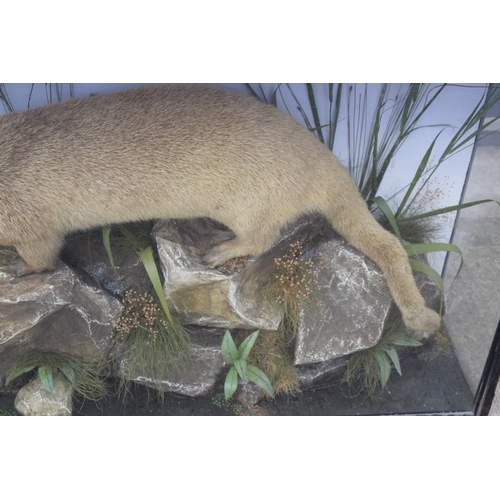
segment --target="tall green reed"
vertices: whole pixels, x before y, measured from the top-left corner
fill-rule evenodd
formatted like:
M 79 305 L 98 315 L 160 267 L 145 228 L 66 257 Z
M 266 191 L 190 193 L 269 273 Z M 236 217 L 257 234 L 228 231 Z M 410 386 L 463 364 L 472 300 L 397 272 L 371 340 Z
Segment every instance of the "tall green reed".
M 74 84 L 70 83 L 44 83 L 44 88 L 46 100 L 47 103 L 60 102 L 68 98 L 74 98 Z M 0 82 L 0 101 L 3 105 L 6 112 L 11 112 L 15 111 L 14 107 L 11 101 L 5 84 Z M 35 88 L 35 85 L 42 85 L 32 83 L 28 94 L 26 107 L 30 109 L 31 102 Z
M 301 101 L 298 96 L 298 84 L 277 84 L 269 98 L 261 84 L 254 86 L 246 84 L 253 95 L 270 104 L 278 105 L 278 94 L 286 111 L 293 114 L 286 97 L 291 97 L 306 126 L 331 150 L 336 148 L 342 127 L 347 138 L 347 156 L 346 165 L 365 200 L 372 205 L 389 167 L 393 163 L 400 148 L 415 131 L 425 128 L 440 128 L 418 168 L 411 184 L 402 188 L 407 190 L 405 197 L 396 210 L 396 219 L 400 217 L 419 195 L 443 162 L 472 144 L 497 118 L 484 121 L 488 112 L 500 99 L 500 92 L 488 93 L 486 88 L 481 99 L 446 146 L 432 169 L 427 168 L 430 155 L 440 134 L 450 124 L 422 124 L 430 109 L 439 105 L 438 98 L 451 85 L 411 84 L 382 84 L 378 85 L 362 84 L 316 84 L 304 83 L 304 92 L 308 98 Z M 319 109 L 322 104 L 328 110 L 326 123 L 321 119 Z M 321 101 L 324 95 L 328 96 L 327 102 Z
M 490 110 L 500 101 L 500 91 L 497 87 L 492 93 L 486 89 L 478 103 L 469 114 L 444 148 L 436 163 L 430 164 L 430 159 L 441 133 L 451 125 L 445 124 L 422 124 L 430 108 L 438 105 L 438 97 L 448 88 L 449 84 L 382 84 L 369 88 L 367 84 L 325 84 L 321 86 L 305 83 L 306 99 L 302 101 L 297 97 L 297 87 L 289 84 L 278 84 L 272 93 L 270 98 L 266 98 L 264 88 L 259 84 L 257 90 L 247 84 L 253 95 L 271 104 L 278 105 L 277 94 L 281 97 L 286 111 L 291 114 L 291 110 L 286 104 L 285 89 L 295 104 L 306 127 L 332 151 L 336 146 L 340 127 L 344 127 L 347 138 L 347 168 L 365 200 L 373 211 L 380 210 L 389 221 L 390 227 L 404 245 L 404 236 L 400 231 L 408 222 L 429 219 L 487 202 L 498 202 L 494 200 L 481 200 L 415 213 L 413 207 L 437 170 L 445 161 L 487 135 L 487 130 L 499 117 L 486 119 Z M 401 147 L 413 133 L 422 128 L 439 128 L 416 169 L 412 181 L 399 192 L 395 193 L 387 200 L 377 195 L 383 180 Z M 427 242 L 405 244 L 411 267 L 434 278 L 441 288 L 441 312 L 444 296 L 444 286 L 440 274 L 416 256 L 432 252 L 453 252 L 462 255 L 458 247 L 449 243 Z M 328 118 L 326 123 L 321 120 L 319 110 L 320 92 L 324 95 L 326 86 Z M 406 192 L 393 211 L 389 205 L 402 190 Z

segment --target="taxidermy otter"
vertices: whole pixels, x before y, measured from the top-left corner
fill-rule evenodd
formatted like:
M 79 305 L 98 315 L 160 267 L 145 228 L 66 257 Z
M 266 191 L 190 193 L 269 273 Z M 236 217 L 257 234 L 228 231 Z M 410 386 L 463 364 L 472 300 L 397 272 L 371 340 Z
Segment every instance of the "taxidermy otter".
M 207 252 L 205 259 L 210 266 L 217 266 L 234 257 L 264 253 L 278 239 L 281 227 L 307 213 L 323 213 L 338 233 L 379 265 L 407 326 L 430 333 L 440 326 L 440 315 L 426 307 L 414 281 L 407 255 L 399 241 L 376 222 L 344 166 L 314 135 L 285 113 L 254 98 L 212 87 L 173 85 L 126 90 L 110 94 L 66 101 L 0 117 L 0 245 L 14 246 L 33 272 L 52 269 L 67 233 L 113 223 L 154 219 L 210 217 L 226 225 L 236 234 L 235 238 L 218 244 Z

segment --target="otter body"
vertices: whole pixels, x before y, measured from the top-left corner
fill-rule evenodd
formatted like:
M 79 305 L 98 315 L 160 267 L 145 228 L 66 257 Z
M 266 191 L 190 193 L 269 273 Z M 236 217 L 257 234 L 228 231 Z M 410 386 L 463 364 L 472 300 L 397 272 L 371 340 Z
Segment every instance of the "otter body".
M 110 94 L 66 101 L 0 117 L 0 245 L 14 246 L 33 271 L 39 272 L 53 268 L 66 234 L 98 226 L 139 220 L 208 217 L 225 224 L 236 234 L 235 238 L 216 245 L 206 255 L 206 262 L 214 267 L 234 257 L 261 254 L 272 246 L 284 225 L 307 213 L 323 213 L 341 235 L 380 266 L 407 325 L 421 331 L 433 331 L 441 324 L 439 315 L 426 307 L 416 287 L 405 250 L 396 238 L 382 228 L 372 216 L 347 171 L 334 155 L 307 130 L 288 115 L 251 97 L 213 87 L 172 85 L 127 90 Z

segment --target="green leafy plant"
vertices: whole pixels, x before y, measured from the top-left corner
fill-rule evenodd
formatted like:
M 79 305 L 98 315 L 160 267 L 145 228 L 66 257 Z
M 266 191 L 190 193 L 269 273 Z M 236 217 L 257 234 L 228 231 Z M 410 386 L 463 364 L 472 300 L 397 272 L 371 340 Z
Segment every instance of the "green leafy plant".
M 349 358 L 347 369 L 344 375 L 344 381 L 352 388 L 359 384 L 361 388 L 358 393 L 362 390 L 366 390 L 369 396 L 373 397 L 379 387 L 383 390 L 388 382 L 393 366 L 401 377 L 402 372 L 398 354 L 394 346 L 418 347 L 422 345 L 420 342 L 412 338 L 406 334 L 405 328 L 400 317 L 396 320 L 391 320 L 388 327 L 385 330 L 379 343 L 373 347 L 356 352 Z
M 147 247 L 151 244 L 151 239 L 150 235 L 153 225 L 150 221 L 127 224 L 127 228 L 123 225 L 119 224 L 102 228 L 102 240 L 106 250 L 109 259 L 116 274 L 116 267 L 122 265 L 129 256 Z M 112 251 L 111 246 L 114 250 Z
M 297 98 L 297 90 L 289 84 L 278 84 L 270 99 L 265 99 L 262 87 L 258 92 L 248 85 L 255 96 L 275 105 L 278 103 L 277 94 L 281 96 L 285 109 L 290 113 L 286 103 L 286 96 L 290 95 L 302 117 L 304 124 L 322 142 L 332 151 L 336 146 L 341 127 L 345 127 L 347 138 L 347 148 L 348 154 L 346 165 L 364 198 L 368 201 L 375 196 L 386 172 L 394 157 L 407 138 L 415 131 L 422 127 L 418 123 L 439 95 L 446 88 L 446 84 L 432 87 L 428 84 L 382 84 L 369 89 L 368 84 L 317 84 L 305 83 L 307 98 L 303 103 Z M 319 102 L 325 93 L 328 97 L 328 121 L 324 123 L 320 120 Z M 345 117 L 341 112 L 342 105 L 346 106 Z M 372 100 L 377 104 L 370 106 Z
M 29 372 L 35 369 L 44 387 L 49 393 L 53 393 L 53 380 L 56 373 L 61 374 L 64 378 L 73 388 L 75 393 L 87 399 L 96 401 L 107 395 L 107 389 L 104 381 L 100 374 L 103 365 L 103 361 L 87 362 L 66 354 L 44 353 L 32 351 L 21 356 L 14 361 L 7 374 L 6 381 L 7 386 L 12 383 L 14 379 L 25 373 Z
M 462 251 L 455 245 L 447 243 L 437 243 L 439 242 L 424 243 L 404 244 L 395 216 L 386 201 L 381 197 L 376 197 L 374 201 L 380 208 L 388 220 L 394 232 L 403 245 L 409 257 L 409 262 L 412 269 L 426 274 L 434 279 L 439 285 L 441 293 L 441 297 L 440 314 L 442 314 L 444 299 L 444 284 L 442 279 L 438 272 L 434 270 L 431 266 L 415 258 L 416 255 L 420 255 L 432 252 L 449 251 L 457 253 L 462 257 Z
M 121 358 L 119 376 L 119 390 L 125 397 L 130 387 L 130 379 L 140 375 L 149 377 L 156 389 L 157 398 L 163 402 L 164 396 L 161 382 L 173 374 L 186 370 L 191 364 L 190 335 L 176 317 L 171 314 L 164 295 L 160 278 L 151 246 L 144 246 L 150 241 L 139 235 L 135 235 L 121 225 L 117 227 L 128 243 L 128 251 L 133 250 L 137 251 L 150 279 L 156 299 L 147 291 L 141 294 L 133 289 L 124 293 L 124 310 L 117 323 L 114 341 L 115 346 L 114 353 Z M 116 274 L 115 260 L 111 249 L 110 226 L 102 228 L 103 242 L 111 264 Z
M 497 203 L 500 207 L 500 204 L 494 200 L 481 200 L 436 210 L 426 213 L 405 218 L 401 217 L 397 220 L 397 214 L 393 213 L 386 200 L 381 197 L 377 197 L 373 200 L 378 206 L 386 217 L 394 233 L 402 243 L 408 255 L 411 268 L 415 271 L 421 272 L 431 277 L 438 283 L 441 293 L 441 299 L 440 314 L 442 314 L 444 299 L 444 283 L 439 273 L 429 265 L 413 257 L 434 252 L 451 252 L 459 254 L 461 258 L 461 263 L 457 272 L 457 276 L 460 271 L 463 261 L 463 257 L 460 248 L 453 244 L 436 242 L 420 243 L 404 244 L 403 238 L 400 231 L 399 226 L 409 222 L 441 215 L 453 211 L 484 203 L 491 202 Z
M 246 361 L 261 369 L 266 375 L 271 383 L 275 395 L 282 394 L 292 395 L 300 392 L 299 383 L 299 376 L 293 361 L 295 342 L 286 341 L 281 331 L 267 331 L 259 335 Z M 235 336 L 237 341 L 239 335 Z
M 68 83 L 69 84 L 61 83 L 45 83 L 44 86 L 45 94 L 47 103 L 60 102 L 66 98 L 64 94 L 67 88 L 67 98 L 74 98 L 74 84 Z M 3 105 L 6 112 L 13 112 L 14 108 L 11 102 L 6 88 L 4 83 L 0 83 L 0 101 Z M 27 108 L 30 108 L 32 95 L 36 84 L 32 83 L 31 85 L 27 103 Z
M 442 131 L 439 132 L 429 146 L 420 163 L 410 184 L 404 188 L 406 191 L 394 214 L 388 214 L 380 204 L 381 197 L 375 197 L 374 202 L 385 212 L 394 228 L 396 221 L 400 223 L 438 216 L 488 202 L 498 202 L 490 199 L 477 201 L 445 207 L 418 214 L 409 215 L 412 206 L 419 197 L 424 189 L 429 183 L 439 167 L 443 162 L 472 144 L 474 139 L 481 140 L 479 136 L 500 117 L 489 120 L 485 120 L 487 113 L 500 99 L 500 91 L 484 97 L 484 102 L 477 105 L 452 138 L 437 161 L 429 168 L 429 162 L 437 140 Z
M 13 409 L 0 409 L 0 416 L 18 416 L 20 415 L 15 408 Z
M 236 404 L 227 400 L 224 396 L 216 396 L 212 398 L 212 404 L 217 407 L 225 410 L 235 415 L 244 415 L 245 411 L 243 408 Z
M 138 238 L 124 227 L 120 225 L 120 230 L 130 243 L 138 252 L 141 260 L 147 272 L 156 294 L 171 327 L 171 331 L 178 333 L 179 336 L 185 336 L 184 328 L 177 319 L 171 315 L 170 311 L 163 292 L 161 281 L 153 254 L 151 246 L 142 247 L 144 241 Z M 110 236 L 111 226 L 102 228 L 103 242 L 111 264 L 116 273 L 115 261 L 111 249 Z
M 460 272 L 463 261 L 461 250 L 455 245 L 449 243 L 431 242 L 424 242 L 404 244 L 400 228 L 412 223 L 435 218 L 455 211 L 490 202 L 496 203 L 500 206 L 498 202 L 490 199 L 482 200 L 450 206 L 415 214 L 411 214 L 411 208 L 441 163 L 456 152 L 495 120 L 491 120 L 481 126 L 474 132 L 470 132 L 470 128 L 478 124 L 492 104 L 490 102 L 480 109 L 476 108 L 453 138 L 434 167 L 428 168 L 429 160 L 439 133 L 433 140 L 423 157 L 415 174 L 395 212 L 390 207 L 387 200 L 377 195 L 373 200 L 374 204 L 382 211 L 394 233 L 403 244 L 409 256 L 409 261 L 413 270 L 421 272 L 433 278 L 439 285 L 441 292 L 441 300 L 440 313 L 442 314 L 444 299 L 444 284 L 440 275 L 429 265 L 413 257 L 434 252 L 451 252 L 459 254 L 461 258 L 461 263 L 456 275 Z M 499 95 L 492 100 L 493 104 L 497 102 Z
M 70 83 L 66 84 L 58 83 L 44 83 L 45 89 L 46 99 L 48 103 L 59 102 L 64 101 L 64 92 L 66 85 L 68 89 L 68 98 L 74 98 L 74 84 Z M 30 95 L 33 90 L 35 84 L 32 84 Z M 29 108 L 29 102 L 28 105 Z
M 346 126 L 348 149 L 347 166 L 360 191 L 369 204 L 378 207 L 377 196 L 380 186 L 390 164 L 394 162 L 397 153 L 406 140 L 416 131 L 423 128 L 440 128 L 424 155 L 410 184 L 404 187 L 405 195 L 394 211 L 394 217 L 399 222 L 416 220 L 448 213 L 492 200 L 486 200 L 451 206 L 417 214 L 409 215 L 412 207 L 443 162 L 488 135 L 487 129 L 500 117 L 486 119 L 488 113 L 500 100 L 500 90 L 488 93 L 487 88 L 480 100 L 455 133 L 431 168 L 429 165 L 437 140 L 445 128 L 451 128 L 446 124 L 421 125 L 422 120 L 438 98 L 450 85 L 410 84 L 381 84 L 368 92 L 368 84 L 305 84 L 308 98 L 305 102 L 300 102 L 293 87 L 288 84 L 278 84 L 270 99 L 266 98 L 262 87 L 256 90 L 247 83 L 247 87 L 255 96 L 277 106 L 279 93 L 285 103 L 285 89 L 295 102 L 306 127 L 317 135 L 318 139 L 332 150 L 336 147 L 339 127 Z M 328 96 L 329 120 L 325 124 L 319 119 L 318 105 L 320 96 L 326 92 Z M 345 116 L 339 112 L 343 103 L 347 109 Z M 369 100 L 377 102 L 370 111 Z M 399 192 L 393 194 L 387 201 L 391 201 Z
M 13 106 L 8 95 L 8 93 L 4 83 L 0 83 L 0 101 L 3 105 L 6 112 L 13 112 L 14 110 Z
M 221 353 L 224 360 L 227 364 L 231 366 L 225 380 L 224 389 L 226 401 L 232 397 L 237 388 L 239 378 L 244 383 L 250 381 L 254 383 L 264 390 L 267 395 L 273 396 L 273 390 L 270 382 L 266 375 L 258 368 L 247 363 L 247 359 L 254 344 L 259 334 L 259 330 L 255 331 L 244 340 L 237 349 L 229 330 L 226 330 L 221 347 Z

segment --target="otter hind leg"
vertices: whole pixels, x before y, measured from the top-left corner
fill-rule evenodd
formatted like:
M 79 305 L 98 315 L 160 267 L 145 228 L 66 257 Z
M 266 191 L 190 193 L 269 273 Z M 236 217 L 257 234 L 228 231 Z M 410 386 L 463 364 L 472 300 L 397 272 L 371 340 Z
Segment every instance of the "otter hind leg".
M 375 262 L 383 271 L 392 295 L 402 314 L 405 324 L 412 329 L 428 333 L 436 331 L 441 326 L 441 318 L 439 314 L 425 306 L 425 302 L 416 285 L 406 252 L 397 238 L 383 228 L 370 213 L 363 199 L 358 195 L 347 207 L 335 207 L 335 212 L 329 218 L 334 228 L 353 246 L 362 252 Z

